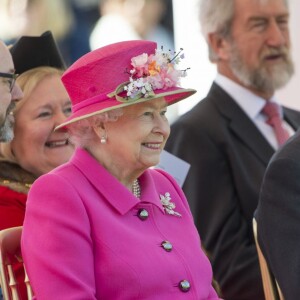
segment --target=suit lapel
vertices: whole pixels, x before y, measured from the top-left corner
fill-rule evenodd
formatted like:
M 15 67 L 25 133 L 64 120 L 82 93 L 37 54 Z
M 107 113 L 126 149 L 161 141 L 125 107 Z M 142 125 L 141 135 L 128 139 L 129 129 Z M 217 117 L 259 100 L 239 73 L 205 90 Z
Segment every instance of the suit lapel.
M 230 96 L 222 89 L 218 85 L 214 83 L 208 95 L 209 98 L 211 98 L 214 104 L 221 115 L 228 120 L 230 129 L 253 153 L 259 159 L 260 159 L 266 166 L 274 152 L 274 150 L 253 122 Z
M 285 107 L 283 107 L 284 120 L 296 131 L 297 131 L 300 125 L 300 116 L 299 112 Z

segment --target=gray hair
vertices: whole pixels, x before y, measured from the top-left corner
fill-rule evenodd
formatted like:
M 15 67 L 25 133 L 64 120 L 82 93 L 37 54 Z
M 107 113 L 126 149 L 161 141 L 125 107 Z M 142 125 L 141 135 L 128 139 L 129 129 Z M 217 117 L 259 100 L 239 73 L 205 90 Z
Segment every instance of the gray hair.
M 231 35 L 231 28 L 235 12 L 235 0 L 200 0 L 199 12 L 201 29 L 204 36 L 208 44 L 209 50 L 209 59 L 212 61 L 216 61 L 218 58 L 209 44 L 208 39 L 210 33 L 215 33 L 219 34 L 222 38 L 229 38 Z M 283 0 L 286 6 L 288 7 L 288 0 Z M 267 0 L 257 0 L 263 2 Z
M 123 108 L 119 108 L 113 110 L 97 114 L 93 116 L 69 124 L 67 128 L 70 135 L 70 142 L 74 144 L 75 146 L 84 148 L 89 147 L 94 141 L 95 137 L 95 133 L 92 127 L 101 124 L 99 123 L 113 122 L 117 121 L 120 116 L 123 115 Z

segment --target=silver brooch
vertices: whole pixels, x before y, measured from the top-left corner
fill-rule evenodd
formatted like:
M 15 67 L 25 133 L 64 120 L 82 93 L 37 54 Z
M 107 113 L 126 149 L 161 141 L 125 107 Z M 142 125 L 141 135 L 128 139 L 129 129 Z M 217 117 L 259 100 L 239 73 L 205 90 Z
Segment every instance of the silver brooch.
M 166 213 L 172 215 L 176 216 L 181 217 L 181 214 L 173 210 L 176 208 L 176 207 L 174 203 L 169 200 L 171 200 L 170 193 L 166 192 L 164 196 L 162 195 L 160 195 L 160 199 L 163 207 Z

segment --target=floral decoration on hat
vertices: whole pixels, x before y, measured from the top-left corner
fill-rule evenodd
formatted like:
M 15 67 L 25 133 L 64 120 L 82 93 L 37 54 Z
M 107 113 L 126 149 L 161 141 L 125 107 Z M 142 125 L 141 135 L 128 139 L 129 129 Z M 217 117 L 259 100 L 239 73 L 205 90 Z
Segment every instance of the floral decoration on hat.
M 115 96 L 118 101 L 125 102 L 129 102 L 144 98 L 150 98 L 155 96 L 154 91 L 160 89 L 164 90 L 178 85 L 180 78 L 186 76 L 186 73 L 189 68 L 182 70 L 178 70 L 174 67 L 184 58 L 183 49 L 181 48 L 179 52 L 172 53 L 171 50 L 164 52 L 162 47 L 161 50 L 156 49 L 154 54 L 150 54 L 144 53 L 131 59 L 131 65 L 134 67 L 128 72 L 130 77 L 128 82 L 123 83 L 117 87 L 116 91 L 108 95 L 111 97 Z M 125 91 L 127 96 L 121 97 L 119 94 Z

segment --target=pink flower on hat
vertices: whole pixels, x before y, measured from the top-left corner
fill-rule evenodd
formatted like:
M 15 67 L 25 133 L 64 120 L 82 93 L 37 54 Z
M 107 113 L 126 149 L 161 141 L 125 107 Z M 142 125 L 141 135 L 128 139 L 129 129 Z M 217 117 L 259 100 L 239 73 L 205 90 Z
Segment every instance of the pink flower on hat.
M 142 77 L 148 74 L 148 55 L 145 53 L 144 53 L 140 55 L 132 58 L 131 61 L 131 65 L 135 68 L 130 71 L 130 73 L 133 75 L 137 77 Z
M 130 64 L 134 67 L 129 72 L 130 76 L 128 84 L 124 85 L 124 91 L 127 91 L 126 95 L 129 99 L 134 100 L 140 99 L 141 97 L 147 98 L 155 95 L 154 91 L 160 89 L 166 89 L 178 85 L 180 78 L 186 76 L 186 70 L 176 70 L 175 65 L 179 63 L 182 58 L 184 58 L 183 54 L 181 54 L 182 48 L 178 54 L 174 53 L 173 59 L 171 56 L 171 51 L 167 52 L 160 51 L 156 49 L 154 54 L 149 55 L 145 53 L 132 58 Z

